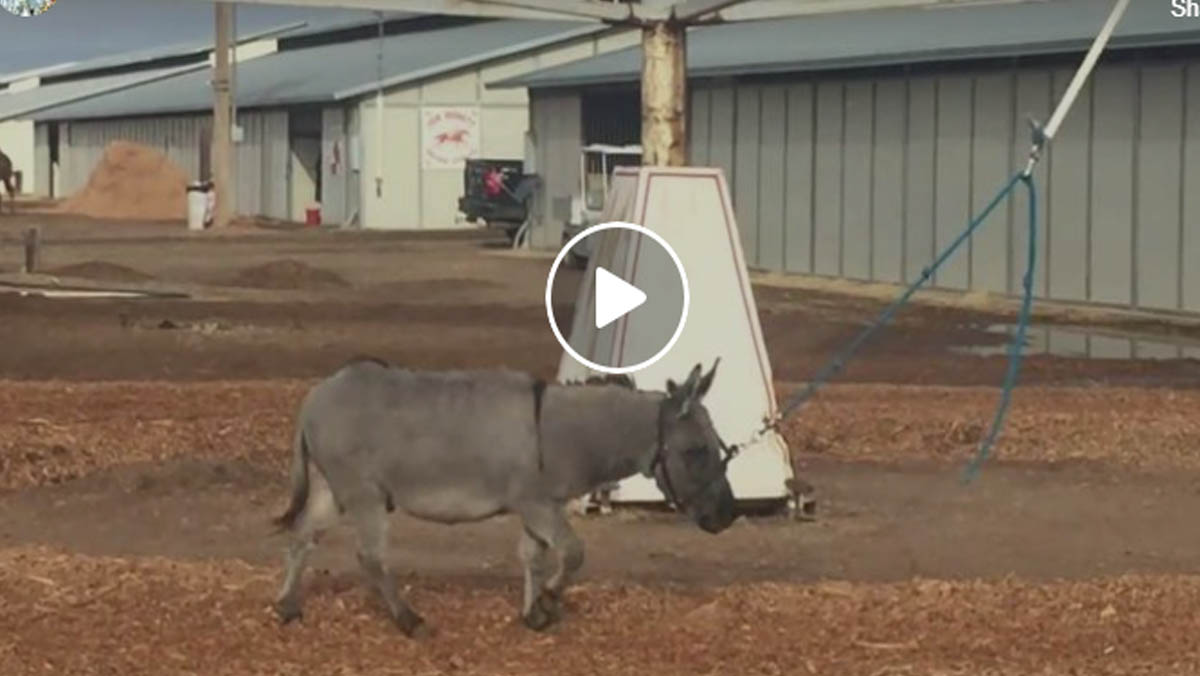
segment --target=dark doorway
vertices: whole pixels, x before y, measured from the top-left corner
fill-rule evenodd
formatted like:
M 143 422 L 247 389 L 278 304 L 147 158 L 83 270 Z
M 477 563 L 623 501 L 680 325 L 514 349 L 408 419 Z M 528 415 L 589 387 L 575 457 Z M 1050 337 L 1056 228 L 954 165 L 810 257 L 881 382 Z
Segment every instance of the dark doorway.
M 641 143 L 641 104 L 639 90 L 631 88 L 605 88 L 584 93 L 582 97 L 583 136 L 584 144 L 636 145 Z

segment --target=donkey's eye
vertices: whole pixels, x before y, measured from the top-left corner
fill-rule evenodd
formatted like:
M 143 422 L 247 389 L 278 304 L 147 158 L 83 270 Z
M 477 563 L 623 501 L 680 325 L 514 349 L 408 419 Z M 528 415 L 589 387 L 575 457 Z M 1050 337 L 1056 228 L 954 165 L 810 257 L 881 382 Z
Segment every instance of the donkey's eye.
M 706 453 L 705 447 L 701 446 L 694 446 L 687 449 L 685 453 L 685 459 L 690 463 L 698 463 L 704 460 Z

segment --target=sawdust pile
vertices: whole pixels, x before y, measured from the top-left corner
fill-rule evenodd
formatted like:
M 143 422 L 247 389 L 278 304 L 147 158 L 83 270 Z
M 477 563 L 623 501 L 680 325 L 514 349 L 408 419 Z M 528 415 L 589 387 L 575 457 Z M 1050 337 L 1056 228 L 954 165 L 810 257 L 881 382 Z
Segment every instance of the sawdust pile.
M 122 265 L 105 261 L 89 261 L 46 270 L 47 273 L 55 276 L 114 282 L 139 282 L 152 281 L 154 277 L 135 269 Z
M 124 559 L 71 555 L 45 548 L 0 549 L 0 633 L 0 661 L 7 676 L 52 673 L 129 675 L 175 673 L 249 676 L 259 674 L 688 674 L 1068 674 L 1197 673 L 1200 663 L 1200 632 L 1195 632 L 1195 608 L 1200 606 L 1200 577 L 1134 576 L 1087 582 L 951 582 L 920 580 L 890 584 L 743 584 L 711 590 L 672 591 L 635 585 L 583 583 L 568 592 L 566 621 L 549 634 L 535 634 L 515 624 L 517 589 L 482 589 L 463 582 L 414 581 L 409 598 L 438 632 L 426 641 L 408 641 L 392 627 L 356 576 L 333 575 L 310 578 L 303 621 L 281 628 L 267 608 L 280 571 L 234 561 L 184 562 L 160 558 Z
M 159 150 L 140 144 L 124 141 L 115 141 L 108 145 L 100 162 L 93 171 L 85 187 L 57 207 L 62 212 L 95 218 L 131 220 L 181 220 L 186 218 L 186 190 L 188 176 Z
M 285 259 L 270 262 L 260 265 L 247 268 L 238 273 L 231 283 L 234 286 L 250 288 L 278 290 L 314 290 L 330 288 L 343 288 L 349 285 L 346 280 L 335 272 L 315 267 L 294 259 Z
M 0 382 L 0 489 L 55 484 L 118 465 L 189 458 L 248 462 L 277 474 L 286 467 L 296 407 L 313 380 L 280 380 L 178 384 L 158 382 L 73 384 L 25 382 Z M 1200 470 L 1200 417 L 1200 391 L 1028 387 L 1021 388 L 995 450 L 996 460 L 1045 463 L 1089 460 L 1121 468 L 1155 471 Z M 900 386 L 835 385 L 827 388 L 797 416 L 787 420 L 784 432 L 790 448 L 799 456 L 813 453 L 835 458 L 888 462 L 922 460 L 961 462 L 971 456 L 991 419 L 997 397 L 994 388 L 935 388 Z

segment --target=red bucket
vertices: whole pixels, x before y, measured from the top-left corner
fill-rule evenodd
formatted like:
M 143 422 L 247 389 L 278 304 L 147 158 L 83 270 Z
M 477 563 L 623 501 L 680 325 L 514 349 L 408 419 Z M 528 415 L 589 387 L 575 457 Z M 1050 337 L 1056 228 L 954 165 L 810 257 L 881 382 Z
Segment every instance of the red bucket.
M 305 224 L 308 226 L 319 226 L 321 223 L 321 213 L 319 205 L 314 205 L 307 208 L 305 214 Z

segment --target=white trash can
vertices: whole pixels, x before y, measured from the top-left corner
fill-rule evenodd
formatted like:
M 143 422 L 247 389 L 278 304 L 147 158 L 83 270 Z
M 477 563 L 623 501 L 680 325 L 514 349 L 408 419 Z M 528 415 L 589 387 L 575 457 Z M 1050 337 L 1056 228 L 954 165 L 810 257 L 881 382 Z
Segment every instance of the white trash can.
M 209 190 L 207 184 L 198 182 L 187 185 L 187 225 L 189 230 L 195 231 L 204 230 L 208 208 Z

